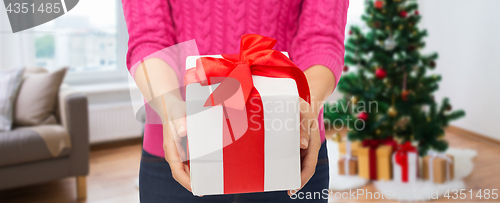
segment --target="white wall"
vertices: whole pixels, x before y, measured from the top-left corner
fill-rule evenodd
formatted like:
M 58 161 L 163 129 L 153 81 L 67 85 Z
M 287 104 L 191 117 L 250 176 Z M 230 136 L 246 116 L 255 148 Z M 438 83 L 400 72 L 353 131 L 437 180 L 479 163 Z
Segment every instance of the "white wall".
M 461 0 L 420 0 L 420 12 L 422 16 L 421 27 L 426 28 L 430 34 L 425 40 L 427 45 L 424 52 L 436 51 L 440 54 L 435 72 L 442 75 L 443 79 L 440 85 L 440 89 L 436 95 L 439 100 L 446 96 L 450 98 L 453 109 L 465 109 L 466 117 L 452 123 L 453 125 L 500 140 L 500 107 L 498 103 L 500 99 L 500 14 L 499 10 L 500 0 L 483 0 L 479 1 Z

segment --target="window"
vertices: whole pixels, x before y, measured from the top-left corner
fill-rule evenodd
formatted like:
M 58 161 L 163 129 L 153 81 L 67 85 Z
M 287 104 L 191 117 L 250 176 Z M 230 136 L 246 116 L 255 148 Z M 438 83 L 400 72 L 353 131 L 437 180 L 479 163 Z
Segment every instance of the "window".
M 93 75 L 103 75 L 103 73 L 112 73 L 124 67 L 119 68 L 120 64 L 124 66 L 125 62 L 117 63 L 120 60 L 125 60 L 124 57 L 118 57 L 126 51 L 126 42 L 120 46 L 118 44 L 119 40 L 119 30 L 122 29 L 126 32 L 120 0 L 85 0 L 78 3 L 74 8 L 64 15 L 52 21 L 34 28 L 34 35 L 35 65 L 52 69 L 68 66 L 69 70 L 68 75 L 85 75 L 86 79 L 93 79 Z
M 365 1 L 358 0 L 354 0 L 349 2 L 349 7 L 347 17 L 346 29 L 344 30 L 346 31 L 345 35 L 346 35 L 345 39 L 347 40 L 349 31 L 351 26 L 356 25 L 362 28 L 366 26 L 364 22 L 361 18 L 365 10 Z

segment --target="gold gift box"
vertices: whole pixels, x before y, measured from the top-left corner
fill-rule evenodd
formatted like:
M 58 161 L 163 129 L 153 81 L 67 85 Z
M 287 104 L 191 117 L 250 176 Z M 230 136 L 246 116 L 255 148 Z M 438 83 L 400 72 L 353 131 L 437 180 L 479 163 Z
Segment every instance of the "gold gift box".
M 339 175 L 355 175 L 357 174 L 357 161 L 353 159 L 348 160 L 347 163 L 349 166 L 348 165 L 348 170 L 349 170 L 347 174 L 346 174 L 345 167 L 346 162 L 345 159 L 347 158 L 343 158 L 338 161 L 339 173 Z
M 451 181 L 454 177 L 454 157 L 451 155 L 445 155 L 452 160 L 450 161 L 452 162 L 447 162 L 447 160 L 441 157 L 436 157 L 432 160 L 433 168 L 431 169 L 433 173 L 433 180 L 431 180 L 435 183 L 443 183 L 447 181 L 447 163 L 449 166 L 449 177 Z M 423 158 L 422 163 L 422 175 L 423 179 L 428 180 L 429 180 L 430 176 L 429 166 L 429 162 L 432 156 L 428 155 Z
M 392 163 L 391 158 L 393 150 L 392 146 L 388 145 L 382 145 L 377 148 L 375 153 L 377 158 L 376 162 L 377 174 L 376 180 L 392 180 Z M 362 147 L 360 146 L 357 151 L 358 159 L 358 166 L 359 176 L 367 179 L 371 179 L 370 176 L 369 161 L 369 155 L 370 147 Z

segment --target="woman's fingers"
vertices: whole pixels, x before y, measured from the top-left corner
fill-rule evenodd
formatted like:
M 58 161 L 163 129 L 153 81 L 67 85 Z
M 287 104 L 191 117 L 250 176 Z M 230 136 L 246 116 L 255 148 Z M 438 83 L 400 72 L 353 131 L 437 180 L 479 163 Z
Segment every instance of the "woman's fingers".
M 309 121 L 310 119 L 308 115 L 310 113 L 301 113 L 301 121 L 300 140 L 300 148 L 303 149 L 307 149 L 309 145 L 310 133 L 310 126 Z
M 302 157 L 301 166 L 301 185 L 300 189 L 296 190 L 289 190 L 287 194 L 292 195 L 296 192 L 302 189 L 309 180 L 314 175 L 317 163 L 317 152 L 313 152 L 316 150 L 312 149 L 312 145 L 309 149 L 303 150 L 307 152 L 302 152 L 303 159 Z
M 306 183 L 310 180 L 310 178 L 314 175 L 317 164 L 318 158 L 318 153 L 321 146 L 320 140 L 319 129 L 317 119 L 313 118 L 313 114 L 310 113 L 308 114 L 301 113 L 301 119 L 307 118 L 307 128 L 303 131 L 301 131 L 301 138 L 304 132 L 309 132 L 307 133 L 309 140 L 307 149 L 301 149 L 301 158 L 302 156 L 301 165 L 301 188 L 297 190 L 289 190 L 287 194 L 292 195 L 304 187 Z M 302 142 L 301 145 L 302 147 Z
M 182 160 L 179 155 L 179 151 L 183 151 L 182 149 L 178 151 L 178 142 L 175 140 L 173 131 L 170 126 L 170 122 L 166 122 L 163 127 L 164 142 L 165 160 L 169 163 L 174 179 L 178 182 L 184 187 L 191 192 L 190 177 L 188 171 L 185 167 L 186 165 Z
M 182 117 L 173 121 L 175 125 L 176 133 L 177 131 L 177 136 L 181 137 L 185 137 L 187 134 L 186 122 L 186 118 L 184 114 Z
M 301 99 L 300 102 L 300 120 L 301 118 L 300 127 L 300 145 L 301 149 L 306 149 L 309 147 L 310 131 L 311 121 L 315 119 L 312 115 L 311 110 L 311 106 L 305 100 Z
M 168 115 L 168 119 L 173 122 L 175 131 L 177 136 L 181 137 L 185 137 L 187 135 L 186 120 L 186 111 L 185 102 L 174 96 L 170 96 L 166 95 L 167 100 L 166 103 L 170 104 L 167 108 Z

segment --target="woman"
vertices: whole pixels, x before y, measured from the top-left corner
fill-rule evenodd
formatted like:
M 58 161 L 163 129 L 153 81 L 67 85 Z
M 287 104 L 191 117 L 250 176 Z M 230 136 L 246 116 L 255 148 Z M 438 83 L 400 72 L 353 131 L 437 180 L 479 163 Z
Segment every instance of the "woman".
M 290 58 L 305 74 L 309 84 L 311 95 L 311 106 L 306 106 L 307 110 L 301 112 L 301 119 L 316 120 L 301 129 L 301 147 L 302 165 L 301 178 L 303 187 L 300 192 L 322 193 L 328 188 L 329 172 L 324 130 L 322 123 L 322 103 L 333 91 L 340 77 L 343 64 L 344 47 L 343 42 L 348 4 L 348 0 L 274 0 L 270 1 L 248 0 L 229 0 L 207 1 L 183 0 L 123 0 L 122 3 L 129 33 L 129 48 L 127 56 L 127 65 L 139 88 L 148 102 L 146 106 L 148 121 L 145 127 L 144 146 L 140 174 L 140 202 L 286 202 L 290 201 L 327 202 L 323 193 L 321 198 L 308 199 L 295 191 L 284 191 L 230 195 L 221 195 L 198 197 L 192 195 L 190 185 L 189 169 L 184 161 L 185 153 L 182 147 L 182 139 L 186 136 L 185 115 L 182 86 L 183 69 L 182 62 L 186 58 L 174 59 L 166 48 L 194 38 L 200 55 L 233 53 L 237 53 L 241 35 L 246 34 L 258 34 L 277 39 L 276 50 L 289 52 Z M 156 119 L 158 123 L 151 122 Z

